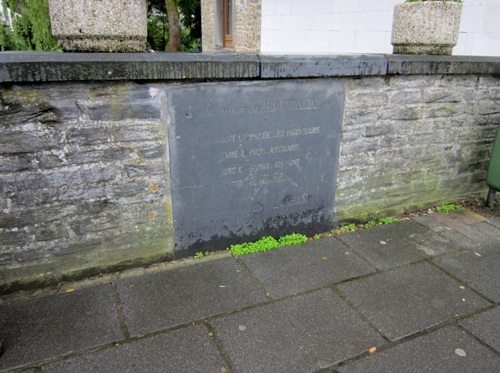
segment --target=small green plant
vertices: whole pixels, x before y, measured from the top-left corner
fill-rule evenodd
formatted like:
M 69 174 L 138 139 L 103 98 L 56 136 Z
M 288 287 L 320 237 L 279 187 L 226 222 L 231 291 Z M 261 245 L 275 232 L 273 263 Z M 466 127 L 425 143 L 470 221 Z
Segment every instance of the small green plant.
M 362 228 L 370 228 L 375 226 L 379 224 L 380 223 L 376 223 L 378 222 L 374 220 L 372 220 L 368 221 L 368 222 L 361 225 L 359 226 Z
M 379 220 L 380 224 L 384 225 L 391 224 L 399 222 L 399 219 L 395 217 L 388 217 L 386 218 L 382 218 Z
M 201 259 L 206 256 L 209 256 L 210 254 L 210 252 L 208 251 L 203 252 L 205 253 L 201 252 L 196 252 L 194 257 L 197 259 Z
M 353 222 L 352 224 L 347 225 L 333 231 L 334 236 L 335 235 L 342 234 L 355 231 L 356 230 L 356 226 Z
M 307 236 L 300 234 L 290 234 L 281 237 L 277 240 L 270 236 L 265 236 L 254 242 L 238 244 L 230 246 L 230 250 L 234 256 L 238 256 L 258 252 L 262 252 L 281 247 L 285 246 L 298 245 L 302 243 L 307 242 Z
M 301 234 L 288 234 L 290 235 L 286 235 L 279 238 L 278 242 L 280 246 L 287 246 L 298 245 L 307 242 L 307 237 Z
M 436 211 L 443 213 L 448 213 L 459 209 L 462 207 L 458 204 L 445 204 L 447 205 L 442 205 L 436 208 Z

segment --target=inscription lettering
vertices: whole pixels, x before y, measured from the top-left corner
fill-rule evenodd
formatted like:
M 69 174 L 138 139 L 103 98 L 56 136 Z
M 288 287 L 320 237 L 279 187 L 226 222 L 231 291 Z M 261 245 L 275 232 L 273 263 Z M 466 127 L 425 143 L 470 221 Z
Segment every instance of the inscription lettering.
M 319 208 L 315 209 L 311 209 L 300 212 L 298 212 L 287 214 L 276 215 L 271 217 L 267 219 L 266 220 L 267 223 L 284 221 L 293 219 L 297 219 L 302 218 L 308 216 L 313 216 L 319 213 L 322 210 Z
M 241 180 L 233 181 L 234 185 L 238 188 L 249 187 L 255 187 L 272 184 L 276 184 L 281 183 L 287 181 L 283 174 L 277 174 L 275 175 L 265 175 L 261 177 L 253 178 L 249 178 Z
M 251 106 L 245 106 L 222 108 L 215 108 L 211 106 L 206 107 L 202 114 L 203 116 L 208 117 L 233 115 L 256 114 L 278 112 L 294 111 L 313 110 L 318 110 L 322 100 L 314 97 L 311 98 L 307 97 L 305 98 L 274 100 L 269 100 L 262 103 Z
M 236 143 L 248 141 L 269 140 L 279 138 L 300 136 L 315 135 L 320 133 L 320 127 L 316 126 L 317 127 L 310 127 L 298 128 L 286 131 L 282 130 L 278 130 L 274 132 L 262 132 L 252 133 L 241 135 L 228 135 L 221 137 L 217 138 L 215 141 L 216 144 L 223 144 Z

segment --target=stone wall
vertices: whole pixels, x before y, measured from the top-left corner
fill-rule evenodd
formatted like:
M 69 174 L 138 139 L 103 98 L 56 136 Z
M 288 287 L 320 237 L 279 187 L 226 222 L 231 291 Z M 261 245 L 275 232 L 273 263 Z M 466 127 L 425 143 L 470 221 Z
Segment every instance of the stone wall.
M 11 291 L 17 288 L 37 286 L 111 270 L 169 259 L 174 256 L 175 215 L 172 211 L 171 170 L 168 133 L 173 119 L 169 92 L 180 84 L 188 86 L 209 81 L 212 87 L 223 81 L 252 81 L 253 91 L 244 91 L 246 83 L 237 85 L 247 95 L 259 95 L 259 81 L 276 79 L 303 86 L 303 78 L 314 78 L 340 85 L 345 93 L 341 144 L 333 215 L 337 223 L 388 216 L 434 205 L 486 194 L 486 169 L 495 131 L 500 123 L 500 58 L 377 56 L 284 57 L 241 55 L 123 54 L 7 54 L 0 54 L 0 270 L 0 291 Z M 191 117 L 189 110 L 175 115 Z M 192 102 L 198 109 L 203 103 Z
M 417 75 L 367 78 L 360 80 L 347 80 L 346 85 L 346 98 L 336 200 L 336 215 L 340 221 L 363 220 L 374 217 L 389 216 L 438 204 L 444 201 L 457 201 L 465 197 L 485 194 L 484 178 L 496 129 L 500 123 L 500 83 L 498 77 L 484 76 L 435 76 Z
M 3 88 L 0 101 L 0 284 L 13 286 L 17 283 L 39 285 L 50 283 L 63 278 L 95 274 L 107 269 L 140 264 L 171 258 L 173 253 L 171 204 L 169 190 L 169 170 L 166 131 L 167 118 L 163 112 L 163 93 L 154 87 L 129 83 L 89 83 L 60 83 L 33 85 L 15 85 Z
M 253 52 L 260 52 L 261 28 L 261 0 L 247 0 L 245 1 L 236 1 L 236 20 L 235 24 L 234 47 L 235 51 L 244 53 Z
M 261 0 L 234 0 L 234 25 L 233 46 L 232 50 L 239 53 L 260 52 L 261 8 Z M 212 52 L 222 48 L 222 17 L 220 16 L 222 4 L 222 0 L 202 0 L 201 4 L 203 37 L 202 40 L 202 48 L 204 52 Z

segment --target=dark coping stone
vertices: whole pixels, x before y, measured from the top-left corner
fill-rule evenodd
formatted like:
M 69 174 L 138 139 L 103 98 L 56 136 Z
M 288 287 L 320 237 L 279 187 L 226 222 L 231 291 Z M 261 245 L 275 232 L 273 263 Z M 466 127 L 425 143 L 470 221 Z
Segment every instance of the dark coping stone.
M 120 330 L 117 313 L 110 286 L 104 285 L 95 287 L 78 290 L 72 293 L 61 294 L 8 305 L 0 306 L 0 340 L 3 340 L 3 353 L 0 359 L 0 370 L 22 366 L 70 353 L 108 344 L 123 338 Z
M 339 369 L 340 373 L 368 373 L 404 372 L 411 373 L 426 372 L 498 372 L 500 368 L 500 357 L 481 344 L 462 330 L 454 326 L 450 326 L 401 344 L 353 363 L 349 363 Z M 458 355 L 464 351 L 466 356 Z
M 500 74 L 500 57 L 453 56 L 439 56 L 417 55 L 386 55 L 388 64 L 387 75 L 420 75 L 449 74 Z
M 495 308 L 484 312 L 461 321 L 460 324 L 473 334 L 498 352 L 500 352 L 500 305 Z
M 385 75 L 387 71 L 387 59 L 382 55 L 355 55 L 333 56 L 302 55 L 290 56 L 284 56 L 260 55 L 262 69 L 261 74 L 261 78 L 286 78 L 309 77 L 360 76 L 381 75 Z
M 195 326 L 137 341 L 112 347 L 98 352 L 92 353 L 47 365 L 42 368 L 43 372 L 131 372 L 184 372 L 188 373 L 195 372 L 223 372 L 229 370 L 222 359 L 204 326 Z
M 200 250 L 223 249 L 234 243 L 254 240 L 266 235 L 277 236 L 294 232 L 312 234 L 329 230 L 333 225 L 333 209 L 343 110 L 343 86 L 341 81 L 303 80 L 284 82 L 223 83 L 215 85 L 198 85 L 168 89 L 168 107 L 171 117 L 169 133 L 172 188 L 176 252 L 180 257 Z
M 84 81 L 97 80 L 161 80 L 170 79 L 174 80 L 191 79 L 231 79 L 236 78 L 241 79 L 254 78 L 258 77 L 260 68 L 258 57 L 252 54 L 234 54 L 224 53 L 218 54 L 196 53 L 58 53 L 36 52 L 1 52 L 0 57 L 0 82 Z
M 499 251 L 500 243 L 496 244 L 484 245 L 469 250 L 434 259 L 434 263 L 441 267 L 482 294 L 496 302 L 500 302 L 500 249 Z
M 220 313 L 233 310 L 266 301 L 264 295 L 254 284 L 244 269 L 232 258 L 209 261 L 190 266 L 139 277 L 123 279 L 118 282 L 118 289 L 128 323 L 131 336 L 141 335 L 211 316 Z
M 269 293 L 273 297 L 280 297 L 302 292 L 337 282 L 374 272 L 370 266 L 335 238 L 325 238 L 323 239 L 310 241 L 305 244 L 295 247 L 289 247 L 272 250 L 267 252 L 241 256 L 240 258 Z
M 221 318 L 211 322 L 214 327 L 216 336 L 221 340 L 223 347 L 238 372 L 312 372 L 360 354 L 372 347 L 384 345 L 384 341 L 367 322 L 363 321 L 357 314 L 330 289 L 324 289 L 316 292 L 285 300 Z
M 389 338 L 394 341 L 437 325 L 453 320 L 455 316 L 467 314 L 488 306 L 488 302 L 469 289 L 461 288 L 459 283 L 428 263 L 420 263 L 360 279 L 337 286 L 339 290 L 345 294 L 346 298 Z

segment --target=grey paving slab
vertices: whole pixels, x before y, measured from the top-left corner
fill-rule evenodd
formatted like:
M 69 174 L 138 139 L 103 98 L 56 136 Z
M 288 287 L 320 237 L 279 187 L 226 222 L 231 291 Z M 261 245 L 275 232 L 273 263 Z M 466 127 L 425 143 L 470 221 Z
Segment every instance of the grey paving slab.
M 133 336 L 141 335 L 206 317 L 216 314 L 265 301 L 265 296 L 254 284 L 244 268 L 239 265 L 233 257 L 224 259 L 209 261 L 168 271 L 146 275 L 140 277 L 124 279 L 118 282 L 118 289 L 129 328 L 129 332 Z
M 460 324 L 473 334 L 491 347 L 500 353 L 500 306 L 492 309 L 470 317 L 461 321 Z
M 447 213 L 438 213 L 428 214 L 428 216 L 440 222 L 453 229 L 464 226 L 468 225 L 472 225 L 482 221 L 488 220 L 484 217 L 469 210 L 464 209 L 460 209 L 455 211 Z
M 338 289 L 372 322 L 391 340 L 397 340 L 401 338 L 453 319 L 457 315 L 463 315 L 491 304 L 467 288 L 461 288 L 459 283 L 428 263 L 419 263 L 339 285 Z
M 435 263 L 490 299 L 496 302 L 500 301 L 500 242 L 499 244 L 483 245 L 470 250 L 460 252 L 434 259 Z
M 500 248 L 500 229 L 497 228 L 486 222 L 482 222 L 477 224 L 464 226 L 457 228 L 458 232 L 472 240 L 480 244 L 498 244 Z
M 408 219 L 397 224 L 386 225 L 368 229 L 361 230 L 339 236 L 340 239 L 362 255 L 375 266 L 381 270 L 414 262 L 429 257 L 429 255 L 436 255 L 455 249 L 455 246 L 443 237 L 433 232 L 417 222 Z
M 60 356 L 68 353 L 106 344 L 123 338 L 119 327 L 118 316 L 109 284 L 95 287 L 78 290 L 72 293 L 62 294 L 6 305 L 0 307 L 0 337 L 3 341 L 4 352 L 0 358 L 0 370 L 8 368 L 23 366 L 50 358 Z
M 239 373 L 248 372 L 306 372 L 316 370 L 357 355 L 368 350 L 371 346 L 380 346 L 385 342 L 367 323 L 361 320 L 351 308 L 328 288 L 315 292 L 288 299 L 218 319 L 212 322 L 216 333 L 229 357 Z
M 89 354 L 48 365 L 42 368 L 42 372 L 75 372 L 100 372 L 104 373 L 129 372 L 173 372 L 177 373 L 186 372 L 218 372 L 229 371 L 203 325 L 195 326 L 152 337 Z
M 457 231 L 451 228 L 438 220 L 432 218 L 430 214 L 426 214 L 415 217 L 411 219 L 421 224 L 430 229 L 434 232 L 445 238 L 453 244 L 455 248 L 460 249 L 468 248 L 478 246 L 479 243 L 463 235 Z
M 334 237 L 310 241 L 303 245 L 272 250 L 264 253 L 246 255 L 239 257 L 264 286 L 271 296 L 276 298 L 294 294 L 321 287 L 336 282 L 374 272 L 375 270 Z
M 498 228 L 500 228 L 500 217 L 498 216 L 494 216 L 496 217 L 491 217 L 488 221 L 490 224 Z
M 343 366 L 339 369 L 341 373 L 378 373 L 403 372 L 407 373 L 436 372 L 447 372 L 451 373 L 464 372 L 487 372 L 495 373 L 500 371 L 500 357 L 465 333 L 453 325 L 434 332 L 370 356 Z

